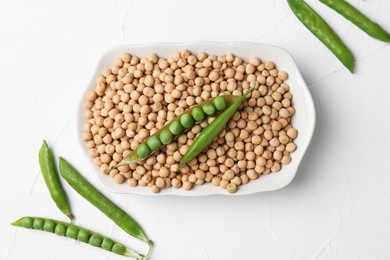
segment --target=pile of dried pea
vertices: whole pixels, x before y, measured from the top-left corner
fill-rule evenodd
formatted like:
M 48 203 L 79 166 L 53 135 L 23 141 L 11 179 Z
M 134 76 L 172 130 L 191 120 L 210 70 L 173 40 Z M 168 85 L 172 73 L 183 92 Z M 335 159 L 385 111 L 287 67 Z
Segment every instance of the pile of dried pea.
M 154 193 L 169 187 L 191 190 L 194 186 L 208 182 L 232 192 L 236 191 L 239 186 L 257 178 L 261 175 L 280 171 L 282 165 L 291 162 L 290 154 L 297 148 L 293 141 L 298 134 L 291 124 L 291 119 L 295 112 L 292 106 L 292 95 L 289 90 L 289 85 L 284 82 L 289 76 L 286 72 L 277 70 L 274 63 L 270 61 L 263 63 L 259 58 L 253 57 L 248 62 L 232 54 L 215 56 L 202 53 L 195 55 L 186 49 L 165 60 L 153 53 L 142 59 L 125 52 L 116 62 L 113 68 L 104 70 L 96 81 L 96 88 L 89 93 L 85 104 L 87 121 L 82 136 L 90 150 L 90 154 L 104 173 L 109 173 L 118 184 L 126 182 L 131 186 L 149 186 Z M 197 106 L 220 96 L 240 96 L 253 85 L 254 90 L 209 147 L 179 170 L 177 168 L 184 155 L 201 131 L 214 120 L 217 110 L 214 103 L 207 107 Z M 107 169 L 117 166 L 126 157 L 137 152 L 140 157 L 148 157 L 144 161 L 122 166 L 110 171 Z M 195 112 L 190 114 L 182 113 L 193 107 Z M 169 124 L 169 132 L 162 128 Z M 201 122 L 203 115 L 206 120 Z M 160 130 L 159 136 L 154 135 Z

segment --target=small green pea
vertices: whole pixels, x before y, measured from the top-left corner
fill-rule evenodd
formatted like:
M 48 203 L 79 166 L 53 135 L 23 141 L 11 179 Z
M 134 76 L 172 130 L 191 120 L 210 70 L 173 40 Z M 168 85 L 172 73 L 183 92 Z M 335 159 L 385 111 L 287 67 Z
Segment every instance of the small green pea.
M 191 115 L 189 114 L 183 114 L 180 118 L 180 122 L 183 126 L 184 128 L 188 129 L 192 127 L 195 123 L 195 121 Z
M 88 243 L 90 236 L 90 232 L 88 230 L 84 229 L 80 229 L 77 235 L 77 240 L 81 241 L 82 242 Z
M 193 118 L 198 122 L 200 122 L 204 120 L 206 116 L 205 115 L 204 111 L 200 108 L 199 107 L 195 107 L 194 109 L 193 107 L 192 114 L 191 112 Z
M 26 228 L 33 228 L 33 225 L 34 219 L 30 217 L 26 217 L 24 218 L 23 218 L 22 222 L 22 226 Z
M 122 255 L 125 253 L 126 249 L 124 246 L 118 243 L 115 243 L 112 248 L 111 251 L 114 253 Z
M 67 228 L 66 232 L 66 236 L 72 238 L 76 238 L 79 230 L 78 227 L 74 226 L 75 225 L 71 225 Z
M 141 144 L 137 147 L 136 151 L 137 149 L 137 156 L 140 158 L 144 158 L 148 156 L 150 152 L 150 151 L 149 147 L 145 144 Z
M 55 226 L 56 226 L 55 222 L 49 219 L 45 221 L 43 228 L 43 230 L 50 232 L 54 232 Z
M 55 230 L 54 230 L 56 234 L 61 236 L 65 236 L 66 230 L 66 226 L 61 223 L 58 223 L 55 228 Z
M 35 220 L 34 218 L 33 224 L 33 228 L 36 229 L 41 230 L 43 229 L 44 221 L 42 218 L 36 218 Z
M 97 234 L 93 234 L 90 238 L 89 240 L 89 244 L 93 246 L 97 246 L 96 247 L 100 246 L 103 240 L 102 236 L 101 236 Z
M 152 151 L 155 151 L 159 149 L 160 147 L 161 149 L 162 144 L 159 137 L 154 135 L 152 136 L 151 137 L 147 139 L 147 144 Z
M 102 242 L 101 247 L 106 250 L 111 251 L 112 248 L 114 244 L 114 241 L 109 238 L 105 237 Z
M 227 106 L 225 99 L 223 96 L 219 96 L 214 99 L 214 104 L 215 108 L 219 111 L 224 110 Z
M 173 140 L 173 136 L 171 132 L 167 129 L 161 132 L 159 138 L 160 136 L 160 140 L 163 145 L 168 144 L 172 142 Z
M 204 104 L 202 107 L 202 108 L 205 113 L 206 114 L 210 116 L 214 114 L 215 114 L 216 110 L 215 106 L 211 104 Z
M 182 124 L 178 121 L 176 121 L 178 120 L 174 121 L 170 124 L 169 129 L 173 135 L 177 135 L 181 134 L 184 129 Z

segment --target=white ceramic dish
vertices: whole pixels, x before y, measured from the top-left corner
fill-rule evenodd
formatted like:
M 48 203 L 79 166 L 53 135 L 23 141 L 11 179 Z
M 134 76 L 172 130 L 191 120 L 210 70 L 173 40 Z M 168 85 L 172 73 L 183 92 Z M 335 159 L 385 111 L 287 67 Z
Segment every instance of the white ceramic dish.
M 191 42 L 189 43 L 156 43 L 137 45 L 127 45 L 115 47 L 107 51 L 101 58 L 86 90 L 80 101 L 78 112 L 77 125 L 78 137 L 83 150 L 95 169 L 94 173 L 98 180 L 104 188 L 111 192 L 159 196 L 164 195 L 198 196 L 213 195 L 242 195 L 274 190 L 281 189 L 290 183 L 293 179 L 298 171 L 299 165 L 310 143 L 315 127 L 315 107 L 310 93 L 301 75 L 293 58 L 287 50 L 278 47 L 245 42 L 231 42 L 227 43 L 217 42 Z M 126 184 L 120 185 L 116 184 L 110 176 L 102 174 L 88 154 L 88 149 L 85 142 L 81 138 L 83 124 L 88 121 L 84 118 L 85 110 L 83 106 L 87 93 L 95 88 L 95 80 L 100 74 L 103 69 L 110 68 L 114 65 L 116 58 L 120 57 L 122 53 L 128 52 L 139 57 L 144 57 L 151 53 L 155 53 L 162 57 L 169 57 L 176 52 L 183 49 L 187 49 L 196 54 L 203 51 L 207 53 L 216 55 L 232 53 L 246 60 L 253 56 L 259 57 L 262 61 L 266 61 L 270 60 L 274 61 L 278 69 L 287 71 L 289 75 L 287 82 L 290 86 L 290 90 L 293 95 L 293 102 L 296 112 L 293 118 L 293 126 L 298 130 L 299 134 L 295 141 L 297 145 L 297 150 L 291 155 L 292 159 L 291 163 L 283 166 L 280 172 L 262 176 L 258 179 L 247 184 L 240 186 L 237 192 L 233 194 L 228 194 L 225 190 L 215 187 L 210 184 L 205 184 L 201 186 L 197 186 L 189 192 L 182 189 L 173 189 L 175 188 L 164 189 L 159 193 L 154 195 L 148 187 L 131 187 Z

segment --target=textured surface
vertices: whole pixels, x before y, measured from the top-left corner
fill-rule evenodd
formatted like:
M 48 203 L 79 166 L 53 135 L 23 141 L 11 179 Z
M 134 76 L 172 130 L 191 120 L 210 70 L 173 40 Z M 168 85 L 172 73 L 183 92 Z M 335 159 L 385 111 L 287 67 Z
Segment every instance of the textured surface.
M 357 73 L 352 75 L 301 25 L 289 10 L 285 1 L 269 0 L 239 2 L 230 0 L 208 1 L 175 0 L 171 1 L 17 1 L 1 0 L 0 5 L 0 39 L 1 105 L 0 154 L 3 178 L 0 184 L 0 259 L 123 259 L 119 256 L 57 236 L 11 227 L 9 223 L 25 215 L 34 215 L 66 220 L 53 203 L 39 173 L 37 154 L 43 138 L 54 144 L 54 151 L 70 160 L 83 174 L 92 171 L 76 142 L 75 117 L 78 99 L 82 94 L 98 59 L 107 48 L 117 44 L 168 41 L 214 40 L 219 41 L 250 41 L 281 46 L 289 50 L 295 58 L 314 98 L 317 112 L 317 126 L 312 143 L 296 177 L 290 185 L 279 191 L 240 197 L 208 197 L 200 198 L 154 197 L 108 194 L 137 219 L 156 244 L 153 259 L 389 259 L 390 221 L 390 194 L 389 190 L 390 148 L 388 106 L 390 91 L 390 77 L 389 73 L 390 45 L 371 39 L 350 23 L 315 0 L 308 1 L 332 25 L 355 54 L 357 61 Z M 112 237 L 136 249 L 147 250 L 143 244 L 129 237 L 98 211 L 65 186 L 70 198 L 77 223 Z M 353 0 L 355 5 L 390 30 L 388 15 L 390 2 L 378 0 L 364 1 Z M 98 185 L 93 176 L 85 174 L 91 182 Z

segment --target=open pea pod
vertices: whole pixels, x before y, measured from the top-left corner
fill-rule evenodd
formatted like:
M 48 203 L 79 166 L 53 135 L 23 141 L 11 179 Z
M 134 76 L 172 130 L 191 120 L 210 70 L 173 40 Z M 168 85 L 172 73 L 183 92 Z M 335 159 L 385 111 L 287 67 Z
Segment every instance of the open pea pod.
M 225 109 L 237 100 L 241 98 L 241 96 L 227 95 L 225 96 L 218 96 L 207 100 L 199 104 L 188 109 L 149 137 L 127 156 L 116 166 L 108 168 L 105 172 L 107 172 L 115 168 L 126 165 L 140 162 L 146 159 L 152 154 L 171 142 L 178 136 L 191 129 L 194 124 L 204 121 L 207 117 L 212 116 Z

